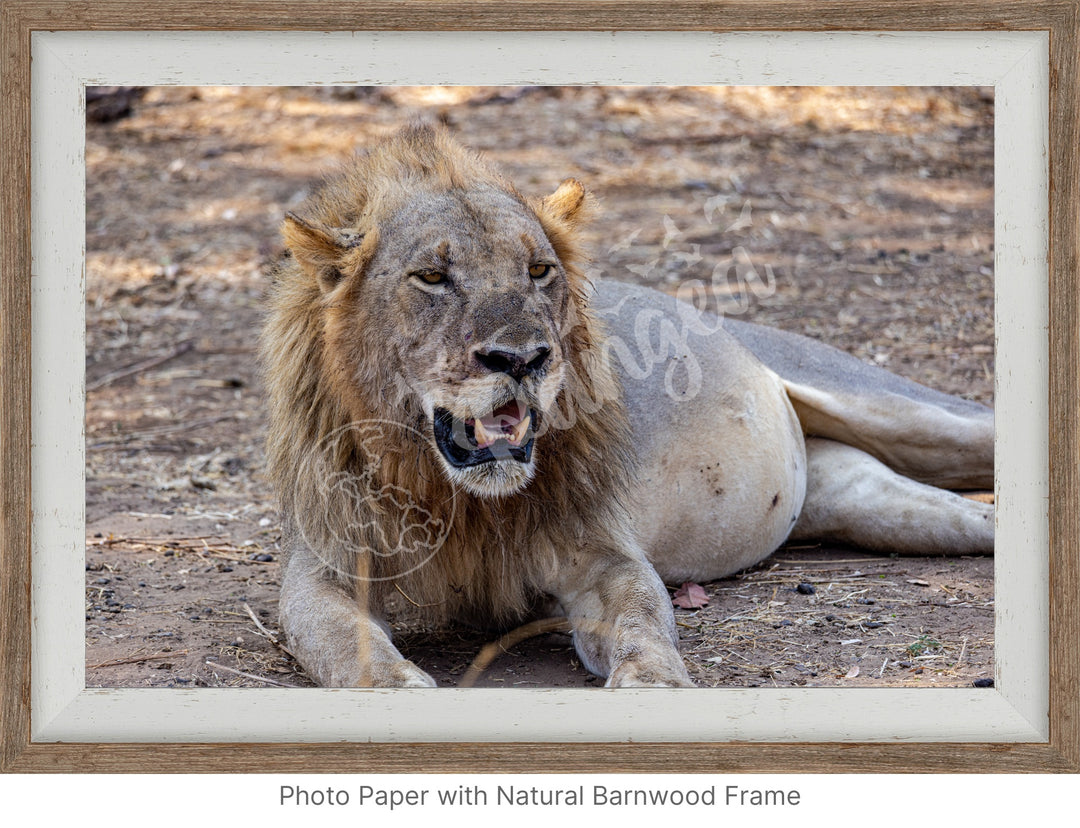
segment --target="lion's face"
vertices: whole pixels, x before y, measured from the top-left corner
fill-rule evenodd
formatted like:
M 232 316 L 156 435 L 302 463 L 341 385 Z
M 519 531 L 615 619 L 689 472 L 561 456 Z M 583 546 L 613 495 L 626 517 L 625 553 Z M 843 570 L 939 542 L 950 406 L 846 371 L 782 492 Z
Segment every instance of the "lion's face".
M 449 479 L 478 496 L 505 496 L 521 490 L 533 478 L 537 456 L 535 443 L 563 386 L 567 372 L 566 331 L 573 326 L 574 295 L 564 266 L 549 235 L 550 222 L 580 205 L 585 191 L 571 180 L 548 199 L 530 206 L 517 195 L 494 185 L 410 194 L 373 227 L 333 230 L 325 234 L 339 249 L 336 265 L 325 267 L 325 300 L 332 309 L 326 331 L 356 383 L 371 383 L 375 374 L 362 361 L 379 360 L 378 392 L 407 410 L 394 413 L 421 419 L 420 429 Z M 323 232 L 294 219 L 294 233 Z M 550 221 L 546 231 L 541 215 Z
M 509 194 L 494 189 L 469 193 L 467 201 L 453 192 L 408 203 L 380 228 L 380 245 L 372 260 L 363 296 L 384 306 L 395 327 L 387 345 L 393 343 L 404 382 L 418 395 L 430 430 L 431 442 L 450 478 L 479 495 L 502 495 L 522 489 L 534 473 L 534 438 L 563 383 L 564 363 L 561 329 L 565 322 L 569 295 L 565 271 L 536 216 Z

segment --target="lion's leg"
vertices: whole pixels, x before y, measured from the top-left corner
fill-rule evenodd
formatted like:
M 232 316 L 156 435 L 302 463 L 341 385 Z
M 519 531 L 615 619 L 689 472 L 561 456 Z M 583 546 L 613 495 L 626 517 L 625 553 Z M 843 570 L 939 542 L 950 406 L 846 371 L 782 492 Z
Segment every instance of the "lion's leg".
M 302 546 L 291 551 L 284 566 L 279 605 L 281 621 L 290 650 L 312 678 L 321 686 L 336 687 L 374 686 L 379 687 L 432 687 L 436 684 L 428 674 L 402 656 L 391 641 L 389 633 L 359 600 L 328 575 L 312 553 Z
M 570 620 L 576 650 L 586 668 L 596 675 L 607 678 L 607 687 L 660 686 L 672 687 L 693 686 L 677 648 L 678 642 L 671 600 L 660 578 L 640 553 L 633 557 L 620 553 L 593 556 L 584 551 L 574 556 L 575 560 L 556 575 L 558 580 L 551 588 Z
M 725 320 L 725 328 L 782 378 L 805 433 L 852 445 L 869 453 L 903 475 L 930 485 L 953 489 L 991 489 L 994 482 L 994 418 L 992 409 L 977 403 L 947 395 L 865 363 L 852 356 L 817 341 L 794 334 L 734 320 Z
M 834 540 L 873 550 L 912 554 L 951 554 L 992 553 L 994 546 L 994 507 L 904 477 L 861 450 L 831 440 L 812 438 L 807 440 L 808 477 L 806 500 L 790 539 Z
M 875 396 L 824 390 L 785 381 L 789 396 L 807 434 L 850 444 L 872 455 L 906 477 L 931 485 L 952 489 L 992 489 L 994 484 L 994 423 L 992 410 L 975 406 L 968 412 L 947 409 L 919 400 L 885 394 Z

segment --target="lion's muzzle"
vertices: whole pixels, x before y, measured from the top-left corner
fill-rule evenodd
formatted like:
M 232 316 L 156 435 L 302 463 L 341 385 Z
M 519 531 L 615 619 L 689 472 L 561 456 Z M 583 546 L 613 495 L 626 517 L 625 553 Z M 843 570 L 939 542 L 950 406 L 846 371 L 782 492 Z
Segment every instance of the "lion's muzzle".
M 487 370 L 496 373 L 503 373 L 520 382 L 527 377 L 539 374 L 545 366 L 551 353 L 551 348 L 544 344 L 523 351 L 485 347 L 477 348 L 474 353 L 476 361 Z
M 512 400 L 486 415 L 461 419 L 454 417 L 448 409 L 437 408 L 434 413 L 434 434 L 437 446 L 446 460 L 455 468 L 465 468 L 499 460 L 511 459 L 523 463 L 530 462 L 539 413 L 517 400 Z

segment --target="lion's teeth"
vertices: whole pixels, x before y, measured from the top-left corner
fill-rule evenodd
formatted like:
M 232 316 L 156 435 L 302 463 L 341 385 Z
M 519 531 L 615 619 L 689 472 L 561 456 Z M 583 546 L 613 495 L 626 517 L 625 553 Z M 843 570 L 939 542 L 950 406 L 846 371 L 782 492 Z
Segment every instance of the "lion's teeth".
M 506 413 L 501 408 L 499 413 L 494 413 L 487 417 L 479 417 L 465 421 L 473 430 L 473 438 L 478 448 L 482 449 L 491 446 L 501 439 L 515 446 L 520 446 L 527 435 L 531 420 L 528 410 L 519 405 L 515 414 Z
M 511 442 L 515 445 L 520 445 L 527 433 L 529 425 L 530 417 L 526 416 L 520 420 L 514 429 L 511 436 Z
M 479 448 L 483 448 L 488 446 L 495 442 L 496 438 L 489 433 L 485 427 L 481 418 L 477 418 L 474 423 L 474 435 Z

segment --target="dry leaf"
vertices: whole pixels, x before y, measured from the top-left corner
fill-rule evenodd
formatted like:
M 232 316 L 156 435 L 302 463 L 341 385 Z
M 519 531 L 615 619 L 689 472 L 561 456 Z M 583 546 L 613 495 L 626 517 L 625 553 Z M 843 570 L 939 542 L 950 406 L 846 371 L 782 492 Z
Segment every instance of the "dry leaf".
M 696 583 L 690 582 L 684 582 L 675 592 L 672 600 L 674 605 L 686 609 L 696 609 L 704 607 L 709 603 L 709 599 L 703 587 Z

